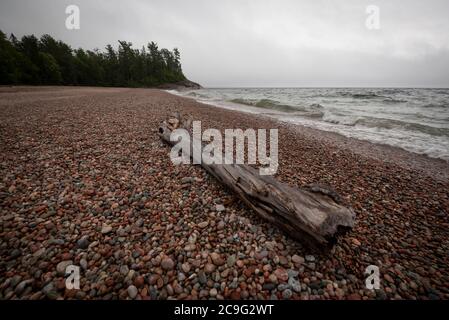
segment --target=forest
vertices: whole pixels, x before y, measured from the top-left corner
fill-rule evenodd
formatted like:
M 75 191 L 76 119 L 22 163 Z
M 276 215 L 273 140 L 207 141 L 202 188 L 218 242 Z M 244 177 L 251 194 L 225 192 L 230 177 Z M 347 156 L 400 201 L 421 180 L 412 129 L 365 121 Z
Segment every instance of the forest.
M 79 85 L 129 87 L 153 87 L 158 85 L 186 80 L 181 67 L 179 50 L 175 48 L 171 51 L 163 48 L 159 49 L 155 42 L 149 42 L 146 47 L 138 49 L 132 48 L 132 43 L 124 41 L 118 41 L 118 48 L 114 49 L 112 45 L 107 45 L 104 51 L 97 50 L 73 49 L 67 44 L 48 35 L 43 35 L 40 39 L 33 35 L 26 35 L 19 40 L 12 33 L 9 37 L 0 30 L 0 85 Z

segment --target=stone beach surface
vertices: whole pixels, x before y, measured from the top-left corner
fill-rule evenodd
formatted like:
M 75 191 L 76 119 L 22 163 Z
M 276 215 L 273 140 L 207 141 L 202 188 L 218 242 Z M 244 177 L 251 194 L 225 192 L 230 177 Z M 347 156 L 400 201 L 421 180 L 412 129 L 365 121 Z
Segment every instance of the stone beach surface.
M 277 122 L 263 117 L 213 107 L 154 89 L 58 87 L 0 87 L 0 299 L 357 299 L 449 299 L 449 188 L 447 163 L 392 148 L 346 138 L 333 134 Z M 340 239 L 330 253 L 313 252 L 261 219 L 199 166 L 188 165 L 174 166 L 169 159 L 170 148 L 161 142 L 157 134 L 158 124 L 174 111 L 192 115 L 195 120 L 202 120 L 202 128 L 279 128 L 279 168 L 276 178 L 295 187 L 318 182 L 332 186 L 358 215 L 354 229 Z M 68 265 L 80 266 L 80 289 L 66 289 L 64 275 Z M 380 290 L 367 290 L 365 268 L 374 264 L 380 269 Z

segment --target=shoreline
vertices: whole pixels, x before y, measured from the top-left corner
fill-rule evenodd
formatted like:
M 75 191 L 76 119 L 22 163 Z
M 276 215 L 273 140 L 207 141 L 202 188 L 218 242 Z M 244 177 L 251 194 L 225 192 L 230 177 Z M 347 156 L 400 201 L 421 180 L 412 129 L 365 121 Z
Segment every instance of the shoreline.
M 421 171 L 419 166 L 432 166 L 433 160 L 407 161 L 410 154 L 394 155 L 395 150 L 374 153 L 376 157 L 367 156 L 365 151 L 385 148 L 279 123 L 279 169 L 275 178 L 296 187 L 316 182 L 330 185 L 356 213 L 356 224 L 351 232 L 340 238 L 331 253 L 321 255 L 293 240 L 259 217 L 199 166 L 174 166 L 169 159 L 170 148 L 159 140 L 157 129 L 161 121 L 176 110 L 202 121 L 202 128 L 274 128 L 273 119 L 217 108 L 159 90 L 143 89 L 79 87 L 75 88 L 57 87 L 40 89 L 30 92 L 0 93 L 0 173 L 3 177 L 0 188 L 0 299 L 143 299 L 339 299 L 449 299 L 449 183 L 434 176 L 438 171 Z M 82 269 L 80 290 L 65 290 L 63 266 L 74 263 Z M 380 290 L 370 290 L 365 287 L 365 270 L 371 264 L 380 268 Z
M 386 161 L 400 166 L 406 169 L 418 171 L 435 179 L 445 182 L 449 182 L 449 162 L 439 158 L 434 158 L 425 154 L 421 154 L 406 150 L 399 147 L 345 136 L 341 133 L 313 128 L 280 120 L 263 114 L 258 114 L 247 111 L 241 111 L 204 102 L 195 100 L 195 98 L 179 95 L 171 92 L 165 91 L 167 93 L 174 96 L 192 100 L 196 103 L 210 107 L 242 114 L 248 114 L 256 118 L 259 118 L 267 121 L 271 121 L 274 125 L 282 125 L 298 132 L 298 134 L 305 135 L 311 138 L 325 141 L 330 144 L 336 144 L 341 148 L 346 149 L 357 154 L 381 161 Z

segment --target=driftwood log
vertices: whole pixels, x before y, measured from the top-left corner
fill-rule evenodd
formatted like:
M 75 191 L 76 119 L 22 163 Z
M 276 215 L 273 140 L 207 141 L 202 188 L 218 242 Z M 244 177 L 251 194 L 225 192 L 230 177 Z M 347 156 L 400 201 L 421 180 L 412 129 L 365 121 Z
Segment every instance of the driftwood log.
M 201 163 L 202 167 L 219 181 L 233 191 L 251 208 L 261 217 L 282 230 L 295 239 L 315 249 L 329 249 L 336 241 L 338 236 L 353 228 L 355 217 L 353 210 L 342 205 L 337 194 L 329 188 L 321 185 L 311 185 L 301 188 L 295 188 L 278 181 L 271 176 L 265 175 L 260 175 L 258 170 L 246 164 L 209 164 Z M 159 134 L 162 140 L 170 145 L 175 145 L 170 139 L 171 132 L 178 128 L 184 128 L 190 132 L 191 122 L 190 118 L 182 119 L 177 112 L 161 124 L 159 128 Z

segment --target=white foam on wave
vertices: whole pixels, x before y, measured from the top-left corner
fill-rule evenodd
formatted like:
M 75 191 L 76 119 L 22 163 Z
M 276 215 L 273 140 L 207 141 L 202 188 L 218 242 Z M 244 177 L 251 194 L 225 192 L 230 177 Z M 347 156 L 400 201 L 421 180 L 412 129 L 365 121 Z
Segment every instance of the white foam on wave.
M 240 99 L 248 95 L 245 99 L 253 99 L 247 89 L 234 89 L 239 96 L 235 97 L 226 92 L 221 95 L 220 89 L 209 90 L 203 88 L 200 93 L 193 95 L 189 93 L 194 91 L 179 92 L 175 90 L 166 90 L 170 93 L 191 98 L 199 102 L 226 109 L 267 116 L 278 120 L 321 130 L 335 132 L 344 136 L 381 144 L 385 144 L 404 149 L 408 151 L 429 156 L 435 158 L 439 158 L 449 162 L 449 137 L 445 135 L 438 136 L 399 127 L 386 128 L 379 126 L 363 126 L 363 120 L 379 114 L 394 121 L 401 118 L 401 108 L 397 107 L 393 109 L 385 106 L 378 106 L 373 110 L 359 110 L 357 105 L 352 104 L 351 99 L 346 105 L 337 100 L 338 107 L 323 107 L 321 102 L 320 107 L 323 111 L 322 118 L 310 117 L 300 113 L 291 114 L 277 110 L 230 102 L 233 99 Z M 281 102 L 284 96 L 276 96 L 270 92 L 269 99 L 279 98 Z M 430 120 L 435 119 L 435 123 L 442 121 L 437 117 L 433 119 L 430 112 Z M 259 97 L 264 89 L 257 89 Z M 403 118 L 411 115 L 404 111 Z M 411 106 L 407 112 L 417 107 Z

